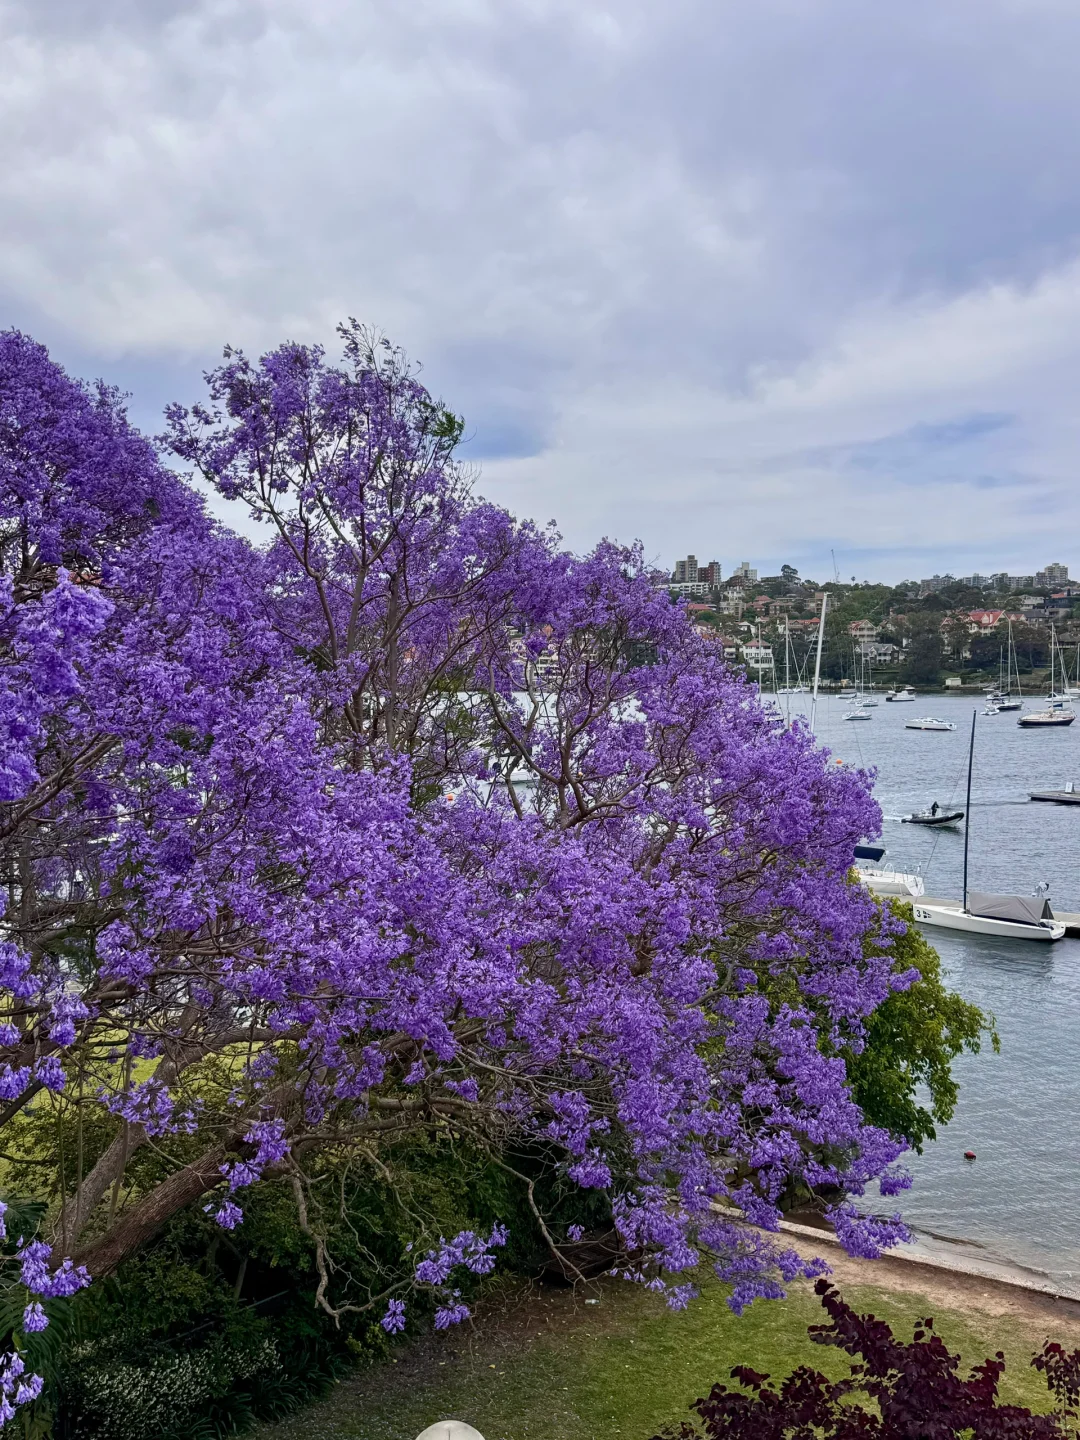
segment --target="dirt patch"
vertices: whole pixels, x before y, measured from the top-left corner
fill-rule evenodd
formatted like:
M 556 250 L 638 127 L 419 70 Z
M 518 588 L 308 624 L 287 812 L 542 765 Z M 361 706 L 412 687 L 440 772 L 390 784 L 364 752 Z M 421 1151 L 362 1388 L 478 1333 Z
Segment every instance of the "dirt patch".
M 859 1260 L 848 1257 L 835 1242 L 822 1243 L 822 1257 L 831 1265 L 835 1282 L 841 1290 L 855 1286 L 870 1286 L 894 1293 L 924 1295 L 934 1304 L 972 1316 L 1011 1317 L 1041 1335 L 1051 1330 L 1058 1339 L 1080 1343 L 1080 1302 L 1065 1298 L 1056 1298 L 999 1280 L 947 1270 L 932 1264 L 886 1256 L 876 1260 Z

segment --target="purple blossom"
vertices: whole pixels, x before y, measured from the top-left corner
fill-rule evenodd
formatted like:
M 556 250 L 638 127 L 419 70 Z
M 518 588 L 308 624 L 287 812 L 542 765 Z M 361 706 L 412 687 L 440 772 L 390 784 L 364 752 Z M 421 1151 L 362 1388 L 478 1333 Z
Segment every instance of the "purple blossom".
M 16 1258 L 20 1261 L 20 1282 L 33 1293 L 48 1298 L 67 1298 L 90 1283 L 90 1277 L 85 1266 L 75 1267 L 70 1259 L 66 1258 L 54 1269 L 48 1268 L 52 1257 L 52 1248 L 43 1241 L 33 1240 L 18 1250 Z
M 58 1093 L 64 1089 L 66 1084 L 66 1074 L 61 1063 L 57 1057 L 49 1056 L 37 1062 L 33 1068 L 33 1078 L 51 1092 Z
M 405 1329 L 405 1303 L 397 1299 L 391 1299 L 388 1304 L 387 1309 L 379 1323 L 388 1334 L 398 1333 Z
M 37 893 L 95 931 L 94 959 L 78 982 L 37 949 L 12 915 L 0 931 L 0 988 L 6 995 L 0 1099 L 15 1104 L 38 1082 L 57 1088 L 83 1040 L 113 1052 L 111 1088 L 90 1102 L 128 1126 L 129 1157 L 158 1135 L 205 1130 L 205 1186 L 230 1192 L 205 1206 L 226 1229 L 243 1218 L 231 1195 L 285 1162 L 293 1145 L 355 1147 L 375 1116 L 424 1128 L 454 1117 L 523 1145 L 556 1146 L 571 1182 L 608 1191 L 637 1278 L 682 1303 L 686 1274 L 707 1259 L 732 1286 L 736 1309 L 813 1268 L 770 1238 L 716 1218 L 721 1202 L 768 1231 L 792 1182 L 843 1188 L 837 1233 L 857 1254 L 900 1235 L 897 1224 L 861 1219 L 855 1203 L 871 1184 L 898 1189 L 900 1144 L 864 1121 L 836 1053 L 860 1047 L 873 1009 L 905 982 L 887 953 L 895 924 L 849 876 L 852 845 L 881 827 L 870 775 L 833 766 L 803 728 L 778 729 L 748 685 L 653 584 L 641 548 L 602 543 L 585 557 L 475 495 L 453 456 L 458 422 L 433 400 L 402 356 L 347 326 L 337 366 L 318 348 L 287 344 L 255 361 L 228 351 L 201 408 L 170 407 L 166 442 L 173 455 L 267 523 L 261 550 L 211 524 L 197 495 L 128 424 L 119 396 L 73 382 L 26 336 L 0 335 L 0 801 L 36 800 L 0 850 L 5 894 L 18 888 L 23 852 L 33 850 Z M 453 1272 L 489 1274 L 505 1231 L 443 1239 L 422 1257 L 413 1276 L 451 1314 Z M 189 1068 L 207 1057 L 229 1068 L 231 1093 L 197 1111 L 185 1102 Z M 77 1281 L 32 1246 L 19 1253 L 42 1294 Z M 616 1192 L 611 1156 L 627 1157 Z
M 29 1066 L 23 1066 L 13 1069 L 9 1064 L 5 1064 L 0 1074 L 0 1099 L 7 1100 L 17 1099 L 28 1087 L 31 1082 L 31 1070 Z
M 211 1204 L 204 1206 L 205 1211 L 212 1214 L 212 1217 L 220 1227 L 226 1230 L 234 1230 L 243 1220 L 243 1210 L 231 1200 L 227 1198 L 219 1203 L 216 1207 Z
M 35 1301 L 26 1306 L 23 1316 L 23 1330 L 29 1333 L 40 1332 L 47 1328 L 49 1321 L 41 1302 Z

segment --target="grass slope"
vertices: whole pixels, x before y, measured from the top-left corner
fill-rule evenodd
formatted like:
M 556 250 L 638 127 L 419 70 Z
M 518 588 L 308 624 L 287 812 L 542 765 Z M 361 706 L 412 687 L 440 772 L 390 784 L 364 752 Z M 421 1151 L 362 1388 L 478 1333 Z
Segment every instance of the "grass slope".
M 756 1304 L 740 1321 L 728 1311 L 720 1285 L 708 1284 L 700 1301 L 675 1316 L 651 1295 L 631 1285 L 607 1281 L 593 1293 L 601 1303 L 589 1306 L 569 1292 L 507 1290 L 481 1322 L 459 1334 L 429 1337 L 402 1348 L 397 1360 L 342 1383 L 329 1400 L 259 1434 L 263 1440 L 407 1440 L 443 1417 L 465 1419 L 491 1440 L 644 1440 L 662 1426 L 686 1416 L 689 1403 L 741 1361 L 779 1377 L 804 1362 L 835 1376 L 846 1372 L 845 1357 L 807 1341 L 806 1327 L 824 1317 L 808 1285 L 795 1286 L 788 1301 Z M 1045 1386 L 1027 1363 L 1050 1329 L 1064 1341 L 1077 1345 L 1076 1324 L 1035 1315 L 979 1314 L 969 1297 L 954 1309 L 916 1291 L 847 1283 L 843 1293 L 858 1309 L 874 1311 L 908 1339 L 915 1319 L 931 1313 L 945 1342 L 972 1364 L 1001 1348 L 1008 1362 L 1002 1398 L 1038 1409 L 1048 1409 Z

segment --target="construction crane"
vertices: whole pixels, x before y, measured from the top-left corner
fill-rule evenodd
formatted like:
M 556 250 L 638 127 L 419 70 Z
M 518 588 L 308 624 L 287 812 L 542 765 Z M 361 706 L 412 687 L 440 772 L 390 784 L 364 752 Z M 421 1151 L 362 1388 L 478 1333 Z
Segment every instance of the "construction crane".
M 830 551 L 833 563 L 834 576 L 834 580 L 836 584 L 840 583 L 839 571 L 835 555 L 835 550 L 831 549 Z

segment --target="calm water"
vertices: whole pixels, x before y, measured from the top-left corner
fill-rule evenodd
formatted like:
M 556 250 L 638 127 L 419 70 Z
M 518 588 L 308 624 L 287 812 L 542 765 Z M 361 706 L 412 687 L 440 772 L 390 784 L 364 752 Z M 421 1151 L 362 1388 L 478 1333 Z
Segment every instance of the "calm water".
M 900 1203 L 906 1218 L 922 1232 L 977 1243 L 987 1255 L 1042 1270 L 1062 1281 L 1080 1276 L 1080 942 L 1068 938 L 1054 945 L 959 936 L 927 927 L 926 932 L 942 956 L 952 988 L 995 1015 L 1003 1047 L 955 1062 L 962 1090 L 955 1118 L 910 1166 L 916 1182 Z M 1029 802 L 1030 789 L 1061 788 L 1068 778 L 1080 782 L 1080 725 L 1045 731 L 1020 730 L 1014 714 L 978 718 L 972 796 L 970 882 L 973 889 L 1030 894 L 1038 881 L 1049 880 L 1051 901 L 1063 910 L 1080 911 L 1080 809 Z M 885 815 L 895 817 L 936 800 L 963 808 L 968 735 L 972 711 L 983 707 L 971 698 L 932 696 L 905 705 L 879 704 L 870 723 L 841 721 L 847 705 L 836 697 L 818 701 L 819 738 L 838 758 L 878 768 L 876 794 Z M 930 896 L 960 896 L 964 832 L 929 831 L 886 818 L 883 833 L 890 866 L 922 872 Z M 906 731 L 905 720 L 923 714 L 952 719 L 959 727 L 952 733 Z M 962 1159 L 965 1148 L 978 1153 L 975 1164 Z

